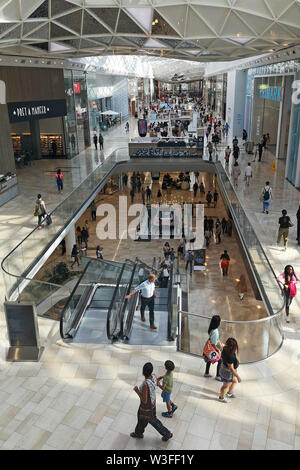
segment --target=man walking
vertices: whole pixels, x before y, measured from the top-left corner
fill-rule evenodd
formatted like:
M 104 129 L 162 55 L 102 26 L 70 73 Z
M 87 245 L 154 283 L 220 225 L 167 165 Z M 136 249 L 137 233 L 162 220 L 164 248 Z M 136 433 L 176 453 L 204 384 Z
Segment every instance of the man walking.
M 103 144 L 104 140 L 101 131 L 99 134 L 99 140 L 100 150 L 103 150 Z
M 194 260 L 193 252 L 190 250 L 188 250 L 185 256 L 185 259 L 186 263 L 185 270 L 187 271 L 189 264 L 190 266 L 190 275 L 192 275 L 193 265 L 193 258 Z
M 292 225 L 289 217 L 286 210 L 282 210 L 282 217 L 279 218 L 279 225 L 280 225 L 278 233 L 277 244 L 279 245 L 281 241 L 282 236 L 284 240 L 284 250 L 288 249 L 287 248 L 289 229 Z
M 155 282 L 156 278 L 155 274 L 150 273 L 147 280 L 143 282 L 134 289 L 130 294 L 125 297 L 128 301 L 136 292 L 141 292 L 141 320 L 145 323 L 145 309 L 148 305 L 150 324 L 150 328 L 156 330 L 157 326 L 154 323 L 154 305 L 156 294 Z
M 252 174 L 251 163 L 248 163 L 248 165 L 245 170 L 245 177 L 246 185 L 249 186 L 251 177 L 252 177 Z
M 97 149 L 98 139 L 96 133 L 95 133 L 93 137 L 93 141 L 95 146 L 96 151 Z
M 149 186 L 147 186 L 146 192 L 147 202 L 149 202 L 151 198 L 151 190 Z
M 209 206 L 210 208 L 210 205 L 212 201 L 212 195 L 210 191 L 208 191 L 206 198 L 208 208 Z
M 216 189 L 215 190 L 214 194 L 213 196 L 214 202 L 214 206 L 216 209 L 218 198 L 218 193 Z
M 259 199 L 262 199 L 263 205 L 263 213 L 269 214 L 269 207 L 272 200 L 272 189 L 271 189 L 269 181 L 267 181 L 265 186 L 262 190 Z

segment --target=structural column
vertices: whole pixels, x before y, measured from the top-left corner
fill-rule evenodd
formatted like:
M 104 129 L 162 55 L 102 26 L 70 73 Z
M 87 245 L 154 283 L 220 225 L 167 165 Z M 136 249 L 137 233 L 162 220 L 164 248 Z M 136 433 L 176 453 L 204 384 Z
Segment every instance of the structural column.
M 9 172 L 15 173 L 15 165 L 14 154 L 12 145 L 11 134 L 7 109 L 7 105 L 3 104 L 0 104 L 0 173 L 5 174 Z
M 75 225 L 72 225 L 69 230 L 65 238 L 66 248 L 66 254 L 68 258 L 71 257 L 71 254 L 74 244 L 76 244 Z
M 32 145 L 34 156 L 35 159 L 41 159 L 42 157 L 41 151 L 40 132 L 39 120 L 31 120 L 29 121 L 30 127 L 30 131 L 31 135 Z

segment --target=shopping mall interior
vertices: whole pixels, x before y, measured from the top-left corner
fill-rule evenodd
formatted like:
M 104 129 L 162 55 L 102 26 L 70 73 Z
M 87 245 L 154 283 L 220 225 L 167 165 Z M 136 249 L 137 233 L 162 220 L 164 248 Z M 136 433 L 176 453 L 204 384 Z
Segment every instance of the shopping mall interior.
M 300 450 L 300 293 L 300 146 L 300 0 L 222 0 L 215 2 L 203 0 L 9 0 L 0 2 L 0 257 L 2 274 L 0 278 L 0 450 L 79 450 L 140 451 L 255 450 Z M 151 418 L 141 418 L 141 407 L 150 406 Z M 153 373 L 143 376 L 143 365 L 153 363 Z M 173 362 L 173 373 L 164 363 Z

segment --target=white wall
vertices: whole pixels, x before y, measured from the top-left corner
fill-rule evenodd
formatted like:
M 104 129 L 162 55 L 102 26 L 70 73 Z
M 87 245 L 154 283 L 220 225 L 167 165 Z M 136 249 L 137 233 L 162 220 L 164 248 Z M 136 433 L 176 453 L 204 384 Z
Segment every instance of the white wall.
M 246 72 L 239 70 L 228 72 L 227 96 L 226 113 L 226 120 L 230 126 L 230 132 L 232 136 L 241 137 L 244 125 L 245 92 L 246 88 Z

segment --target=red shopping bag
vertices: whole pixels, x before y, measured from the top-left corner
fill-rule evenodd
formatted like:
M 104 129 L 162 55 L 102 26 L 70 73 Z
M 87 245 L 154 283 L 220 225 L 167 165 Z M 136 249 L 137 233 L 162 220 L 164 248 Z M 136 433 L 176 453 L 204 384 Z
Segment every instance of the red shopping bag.
M 220 353 L 219 352 L 213 345 L 210 340 L 208 340 L 204 348 L 204 349 L 203 353 L 212 364 L 219 361 L 221 357 Z

